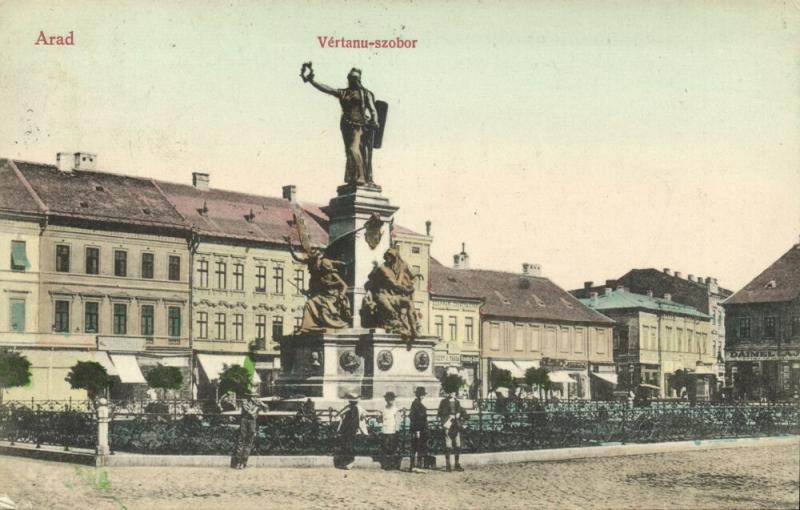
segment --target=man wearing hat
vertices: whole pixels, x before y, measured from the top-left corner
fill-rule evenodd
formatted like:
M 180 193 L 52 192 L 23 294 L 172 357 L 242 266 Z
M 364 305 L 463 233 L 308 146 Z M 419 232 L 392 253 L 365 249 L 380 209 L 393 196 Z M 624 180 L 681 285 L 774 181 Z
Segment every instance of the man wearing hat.
M 427 416 L 427 409 L 422 402 L 422 397 L 426 396 L 426 391 L 424 387 L 417 387 L 415 391 L 416 398 L 411 405 L 409 416 L 410 420 L 411 446 L 410 467 L 410 471 L 414 471 L 416 466 L 422 466 L 425 457 L 427 453 L 428 429 Z
M 231 467 L 237 469 L 245 469 L 250 454 L 254 446 L 257 433 L 257 418 L 260 410 L 268 411 L 268 407 L 258 399 L 259 395 L 256 391 L 249 391 L 246 395 L 247 399 L 242 400 L 239 437 L 231 459 Z
M 382 425 L 382 431 L 381 435 L 384 460 L 383 464 L 385 469 L 394 469 L 396 463 L 395 458 L 398 444 L 397 433 L 398 423 L 400 419 L 398 415 L 399 411 L 395 404 L 396 396 L 394 392 L 388 391 L 384 396 L 386 403 L 382 413 L 381 421 Z
M 359 396 L 349 392 L 346 396 L 348 404 L 344 409 L 339 412 L 339 424 L 338 431 L 340 435 L 340 458 L 343 465 L 344 469 L 351 469 L 354 458 L 354 443 L 357 434 L 369 435 L 366 423 L 366 411 L 362 407 L 358 405 L 359 400 Z

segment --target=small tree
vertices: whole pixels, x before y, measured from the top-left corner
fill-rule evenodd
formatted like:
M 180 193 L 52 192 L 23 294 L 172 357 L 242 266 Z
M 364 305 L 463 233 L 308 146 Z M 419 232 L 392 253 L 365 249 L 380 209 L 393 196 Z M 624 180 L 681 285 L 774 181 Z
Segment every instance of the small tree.
M 26 357 L 17 352 L 2 349 L 0 352 L 0 403 L 2 403 L 4 390 L 7 388 L 23 386 L 29 384 L 31 376 L 30 371 L 31 363 Z
M 448 374 L 442 379 L 441 384 L 442 388 L 445 394 L 458 393 L 459 389 L 465 384 L 465 380 L 457 374 Z
M 73 366 L 65 379 L 70 385 L 72 389 L 82 389 L 86 390 L 90 400 L 94 400 L 99 395 L 107 391 L 112 386 L 112 380 L 103 366 L 99 363 L 92 361 L 79 361 Z
M 540 400 L 542 399 L 542 393 L 550 390 L 552 383 L 549 377 L 548 369 L 544 368 L 529 367 L 525 373 L 525 381 L 530 387 L 537 386 Z
M 513 386 L 513 378 L 510 371 L 501 369 L 494 368 L 491 372 L 491 382 L 492 388 L 496 390 L 499 387 L 505 387 L 511 389 Z
M 161 390 L 161 399 L 165 397 L 166 390 L 178 390 L 182 387 L 183 379 L 181 372 L 177 367 L 165 366 L 159 364 L 147 372 L 145 378 L 149 386 L 157 390 Z
M 251 384 L 251 375 L 245 367 L 238 365 L 227 366 L 227 364 L 220 375 L 218 388 L 221 395 L 230 392 L 234 392 L 239 399 L 249 391 Z

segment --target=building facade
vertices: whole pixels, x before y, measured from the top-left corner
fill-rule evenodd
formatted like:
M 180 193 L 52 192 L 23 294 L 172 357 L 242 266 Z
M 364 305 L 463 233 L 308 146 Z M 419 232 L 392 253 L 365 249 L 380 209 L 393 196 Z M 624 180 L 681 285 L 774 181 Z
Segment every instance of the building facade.
M 618 375 L 619 389 L 627 391 L 646 385 L 654 389 L 659 397 L 678 397 L 686 383 L 681 379 L 681 387 L 676 387 L 678 370 L 691 375 L 694 387 L 686 388 L 688 393 L 703 399 L 711 398 L 716 387 L 715 355 L 711 338 L 710 317 L 691 307 L 673 302 L 669 293 L 663 298 L 633 293 L 623 288 L 612 291 L 610 288 L 601 295 L 593 293 L 590 298 L 580 300 L 587 306 L 601 312 L 615 321 L 614 332 L 614 358 Z
M 35 233 L 29 227 L 24 249 L 30 266 L 16 275 L 29 274 L 29 290 L 24 301 L 14 297 L 12 316 L 25 316 L 25 335 L 7 337 L 32 363 L 32 382 L 29 387 L 16 389 L 13 395 L 21 398 L 60 399 L 85 397 L 85 392 L 70 389 L 64 379 L 76 361 L 96 361 L 104 365 L 115 382 L 111 391 L 112 398 L 128 398 L 142 395 L 146 389 L 143 371 L 160 364 L 180 367 L 184 373 L 187 393 L 189 386 L 188 268 L 189 256 L 187 232 L 180 217 L 151 181 L 95 171 L 93 154 L 76 153 L 58 166 L 6 160 L 4 166 L 12 169 L 20 184 L 38 207 L 40 221 Z M 20 197 L 16 195 L 7 206 L 20 209 Z M 18 244 L 11 247 L 13 264 Z
M 570 291 L 575 296 L 582 299 L 590 298 L 593 293 L 603 294 L 608 289 L 624 288 L 634 293 L 646 295 L 649 291 L 656 296 L 670 295 L 673 302 L 689 306 L 710 317 L 710 337 L 715 358 L 714 367 L 717 378 L 720 383 L 724 380 L 725 366 L 725 310 L 721 303 L 732 295 L 731 291 L 720 286 L 717 278 L 696 276 L 665 268 L 661 270 L 650 268 L 632 269 L 616 280 L 606 280 L 605 284 L 596 286 L 590 281 L 584 283 L 584 288 Z
M 540 268 L 532 264 L 524 264 L 522 273 L 513 273 L 465 268 L 465 263 L 468 259 L 463 253 L 456 255 L 457 269 L 442 268 L 431 263 L 432 273 L 442 275 L 434 280 L 437 285 L 432 294 L 442 296 L 467 296 L 481 300 L 480 317 L 480 337 L 482 394 L 487 395 L 492 388 L 493 371 L 508 371 L 514 379 L 523 380 L 527 369 L 533 367 L 547 367 L 554 386 L 554 393 L 561 398 L 590 399 L 597 384 L 613 387 L 616 379 L 612 354 L 612 320 L 586 307 L 568 293 L 540 274 Z
M 800 393 L 800 244 L 796 244 L 779 259 L 722 304 L 726 310 L 726 380 L 737 397 L 747 399 L 764 398 L 772 400 L 793 398 Z

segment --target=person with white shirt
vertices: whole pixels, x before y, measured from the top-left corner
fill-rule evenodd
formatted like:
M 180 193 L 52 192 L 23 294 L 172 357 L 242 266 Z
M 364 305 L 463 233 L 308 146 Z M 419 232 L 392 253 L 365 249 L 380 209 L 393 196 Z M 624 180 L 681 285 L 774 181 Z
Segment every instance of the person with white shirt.
M 390 469 L 395 468 L 395 462 L 398 443 L 397 433 L 400 423 L 399 409 L 395 405 L 396 396 L 394 392 L 388 391 L 384 396 L 386 403 L 381 415 L 382 431 L 382 449 L 384 462 L 383 463 L 385 469 Z

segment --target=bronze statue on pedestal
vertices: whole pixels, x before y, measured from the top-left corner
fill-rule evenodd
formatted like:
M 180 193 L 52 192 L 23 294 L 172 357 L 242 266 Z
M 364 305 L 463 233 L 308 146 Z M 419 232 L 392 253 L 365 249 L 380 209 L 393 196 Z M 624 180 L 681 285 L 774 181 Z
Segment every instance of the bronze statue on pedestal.
M 400 256 L 396 248 L 390 248 L 385 252 L 383 265 L 377 266 L 371 272 L 365 285 L 366 293 L 361 310 L 363 326 L 368 327 L 385 328 L 388 332 L 399 334 L 409 340 L 418 337 L 419 327 L 413 298 L 415 279 L 420 275 L 414 275 Z

